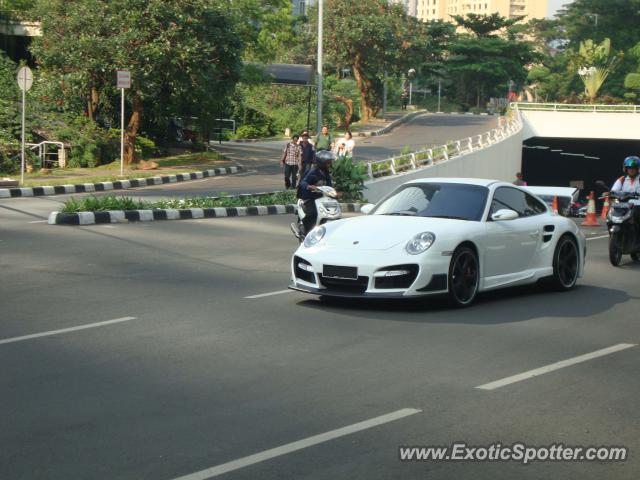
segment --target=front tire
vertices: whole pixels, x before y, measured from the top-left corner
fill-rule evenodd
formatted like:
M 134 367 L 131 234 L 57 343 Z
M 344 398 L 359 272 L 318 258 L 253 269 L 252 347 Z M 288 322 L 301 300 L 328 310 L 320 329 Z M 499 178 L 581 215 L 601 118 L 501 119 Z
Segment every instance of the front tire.
M 622 257 L 622 239 L 619 233 L 615 233 L 610 236 L 609 242 L 609 259 L 611 264 L 616 267 L 620 265 Z
M 555 290 L 562 291 L 566 291 L 571 289 L 575 286 L 578 277 L 580 257 L 576 241 L 570 235 L 565 235 L 559 240 L 554 253 L 553 262 L 553 271 L 552 284 Z
M 479 283 L 479 264 L 477 256 L 474 250 L 466 246 L 462 246 L 457 248 L 453 254 L 448 274 L 449 296 L 450 303 L 454 306 L 460 308 L 466 307 L 472 304 L 477 294 Z

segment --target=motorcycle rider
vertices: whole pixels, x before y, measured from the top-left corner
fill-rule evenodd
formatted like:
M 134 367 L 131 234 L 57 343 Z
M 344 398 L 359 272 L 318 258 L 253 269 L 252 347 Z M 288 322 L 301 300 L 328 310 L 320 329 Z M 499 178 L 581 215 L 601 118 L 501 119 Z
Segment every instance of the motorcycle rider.
M 640 179 L 638 175 L 640 167 L 640 158 L 637 156 L 628 156 L 623 163 L 623 170 L 626 175 L 620 177 L 615 183 L 611 189 L 612 192 L 619 192 L 640 194 Z M 631 202 L 637 205 L 633 210 L 633 218 L 635 225 L 636 233 L 640 233 L 640 205 L 633 201 Z
M 628 156 L 623 163 L 623 170 L 626 175 L 621 177 L 616 181 L 611 190 L 613 192 L 640 193 L 640 180 L 638 177 L 640 166 L 640 158 L 636 156 Z
M 335 159 L 335 155 L 331 151 L 319 151 L 316 155 L 316 162 L 315 167 L 308 171 L 304 178 L 302 178 L 299 184 L 300 190 L 300 197 L 304 202 L 303 208 L 306 216 L 303 220 L 304 230 L 303 234 L 306 235 L 315 225 L 318 213 L 316 207 L 315 200 L 322 197 L 322 193 L 319 192 L 317 187 L 324 186 L 333 187 L 330 173 L 333 160 Z

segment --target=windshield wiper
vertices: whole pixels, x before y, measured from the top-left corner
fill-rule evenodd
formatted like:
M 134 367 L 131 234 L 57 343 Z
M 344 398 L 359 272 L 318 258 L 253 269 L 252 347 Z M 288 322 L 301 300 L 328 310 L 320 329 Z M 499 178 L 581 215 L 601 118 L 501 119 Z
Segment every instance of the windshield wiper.
M 386 213 L 383 215 L 394 216 L 416 216 L 415 213 L 394 212 L 393 212 L 391 213 Z
M 468 219 L 469 218 L 459 216 L 441 215 L 428 215 L 425 217 L 430 218 L 437 218 L 452 219 L 463 220 L 467 221 Z

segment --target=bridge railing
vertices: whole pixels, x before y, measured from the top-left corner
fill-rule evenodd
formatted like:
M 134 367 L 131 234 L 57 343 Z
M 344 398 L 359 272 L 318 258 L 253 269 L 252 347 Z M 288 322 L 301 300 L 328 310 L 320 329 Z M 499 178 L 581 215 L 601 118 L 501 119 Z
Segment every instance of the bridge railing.
M 510 105 L 511 109 L 525 111 L 543 111 L 566 112 L 580 112 L 603 113 L 628 113 L 635 114 L 640 113 L 640 106 L 636 105 L 629 105 L 579 104 L 544 103 L 512 102 Z
M 366 162 L 366 174 L 371 180 L 377 178 L 393 175 L 406 171 L 415 170 L 448 161 L 453 158 L 486 148 L 505 139 L 521 130 L 522 122 L 519 112 L 515 108 L 502 126 L 481 134 L 459 140 L 449 142 L 443 145 L 429 147 L 410 153 L 404 154 L 381 160 Z

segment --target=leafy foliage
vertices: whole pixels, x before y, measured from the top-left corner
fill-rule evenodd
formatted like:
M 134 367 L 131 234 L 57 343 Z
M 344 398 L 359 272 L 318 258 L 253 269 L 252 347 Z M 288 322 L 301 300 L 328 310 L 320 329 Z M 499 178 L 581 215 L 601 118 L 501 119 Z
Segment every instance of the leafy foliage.
M 339 157 L 333 164 L 331 173 L 333 181 L 334 187 L 341 195 L 341 200 L 349 202 L 356 201 L 361 201 L 363 197 L 364 181 L 366 177 L 363 173 L 361 166 L 348 157 Z
M 104 106 L 115 103 L 115 73 L 118 68 L 132 70 L 133 85 L 127 96 L 130 100 L 129 117 L 126 134 L 126 158 L 130 162 L 135 159 L 135 138 L 141 126 L 143 114 L 159 122 L 166 121 L 170 111 L 190 109 L 199 113 L 203 125 L 217 110 L 217 105 L 232 89 L 238 77 L 242 44 L 237 31 L 236 18 L 223 3 L 200 0 L 168 2 L 159 0 L 84 0 L 73 2 L 62 0 L 39 0 L 35 10 L 42 22 L 43 36 L 34 41 L 33 52 L 42 66 L 57 73 L 64 83 L 65 97 L 84 98 L 88 116 L 92 121 L 99 117 Z

